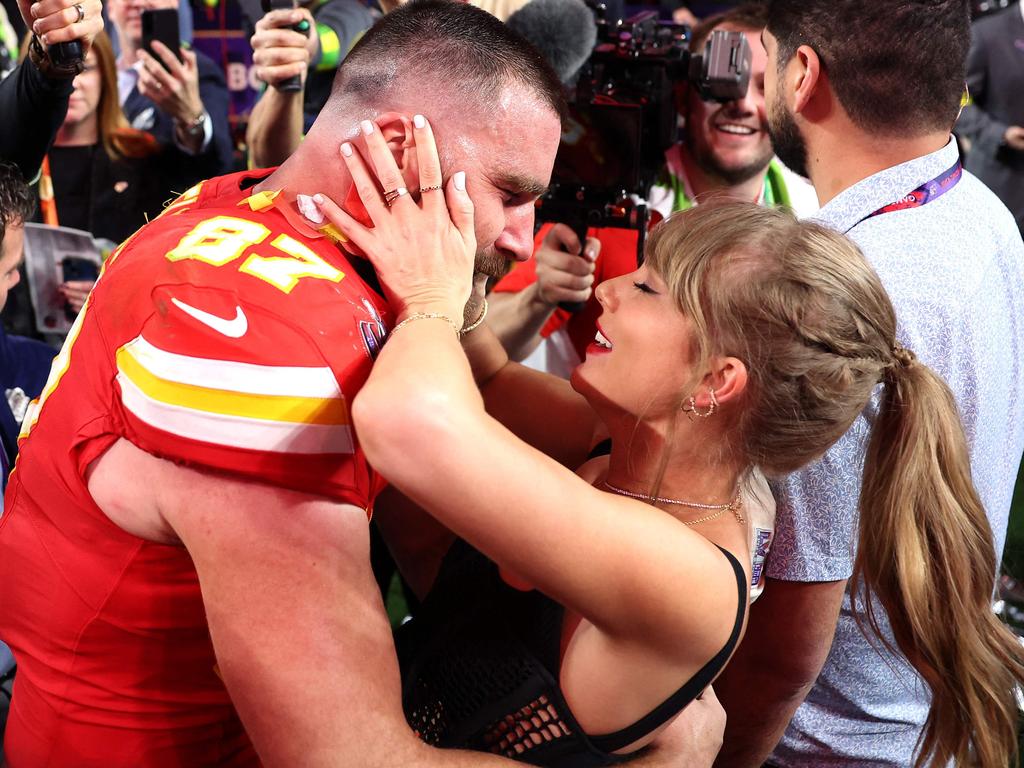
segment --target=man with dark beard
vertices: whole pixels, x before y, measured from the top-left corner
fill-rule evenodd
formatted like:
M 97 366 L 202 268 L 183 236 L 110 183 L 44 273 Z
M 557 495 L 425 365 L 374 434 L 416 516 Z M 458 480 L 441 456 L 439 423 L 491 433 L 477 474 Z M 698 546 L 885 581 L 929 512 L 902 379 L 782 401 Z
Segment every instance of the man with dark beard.
M 811 191 L 802 181 L 783 180 L 784 169 L 774 160 L 767 127 L 763 87 L 766 59 L 758 37 L 765 24 L 765 5 L 749 3 L 709 19 L 694 31 L 690 50 L 701 51 L 713 30 L 740 31 L 747 37 L 753 53 L 750 86 L 744 99 L 721 103 L 703 100 L 696 89 L 688 87 L 680 92 L 679 109 L 685 120 L 684 140 L 668 150 L 662 183 L 652 190 L 648 203 L 656 221 L 714 197 L 761 202 L 767 205 L 793 205 L 792 195 L 802 192 L 810 210 L 817 207 Z M 592 229 L 582 250 L 576 234 L 567 226 L 559 224 L 540 230 L 534 260 L 520 265 L 494 289 L 488 321 L 512 357 L 565 377 L 582 360 L 585 347 L 593 341 L 600 307 L 592 295 L 592 286 L 635 269 L 637 238 L 635 231 L 618 229 Z M 586 302 L 582 311 L 573 314 L 557 308 L 560 302 Z
M 1024 248 L 1011 213 L 977 178 L 962 169 L 950 132 L 960 109 L 970 37 L 968 0 L 772 0 L 763 39 L 768 59 L 765 81 L 769 125 L 776 154 L 791 168 L 810 177 L 823 207 L 815 218 L 855 240 L 881 277 L 897 311 L 899 342 L 945 379 L 954 395 L 968 438 L 973 480 L 986 510 L 998 561 L 1003 548 L 1011 498 L 1024 444 L 1024 382 L 1019 359 L 1024 343 Z M 937 667 L 919 677 L 901 652 L 885 606 L 871 603 L 872 621 L 861 627 L 865 612 L 855 545 L 858 535 L 878 546 L 877 532 L 864 529 L 858 514 L 863 458 L 877 410 L 872 406 L 818 463 L 773 484 L 779 514 L 764 594 L 751 611 L 746 638 L 716 687 L 729 715 L 725 744 L 716 764 L 733 768 L 856 765 L 891 768 L 935 762 L 956 751 L 941 724 L 966 715 L 952 707 L 937 715 L 929 701 L 956 698 L 965 708 L 973 692 L 958 686 L 958 669 Z M 903 540 L 920 534 L 910 523 L 891 542 L 893 578 L 903 591 L 903 603 L 937 615 L 924 562 L 905 562 Z M 975 626 L 945 626 L 961 642 L 965 659 L 976 646 Z M 929 660 L 931 648 L 914 649 L 915 661 Z M 957 556 L 932 545 L 936 559 Z M 976 576 L 994 587 L 995 573 Z

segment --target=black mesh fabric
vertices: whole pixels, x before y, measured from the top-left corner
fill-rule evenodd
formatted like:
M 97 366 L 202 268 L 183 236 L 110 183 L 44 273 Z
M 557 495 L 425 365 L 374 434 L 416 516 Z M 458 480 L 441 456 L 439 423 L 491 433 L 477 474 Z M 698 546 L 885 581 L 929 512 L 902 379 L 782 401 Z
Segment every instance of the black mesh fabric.
M 412 727 L 428 743 L 441 747 L 456 747 L 486 751 L 534 765 L 550 768 L 589 768 L 627 762 L 639 753 L 623 757 L 612 754 L 645 736 L 680 712 L 717 676 L 738 644 L 747 601 L 746 576 L 737 559 L 719 546 L 735 573 L 738 598 L 733 632 L 723 648 L 673 694 L 637 722 L 613 733 L 589 737 L 578 725 L 564 699 L 558 684 L 563 608 L 540 593 L 518 591 L 504 583 L 495 565 L 463 542 L 456 543 L 446 558 L 434 587 L 413 621 L 403 627 L 396 638 L 402 670 L 404 711 Z
M 522 592 L 505 585 L 493 564 L 461 541 L 449 552 L 434 588 L 413 620 L 399 630 L 397 639 L 403 679 L 403 706 L 410 725 L 424 741 L 439 747 L 458 747 L 490 752 L 526 763 L 553 768 L 587 768 L 621 763 L 624 759 L 597 750 L 576 723 L 556 684 L 563 608 L 537 592 Z

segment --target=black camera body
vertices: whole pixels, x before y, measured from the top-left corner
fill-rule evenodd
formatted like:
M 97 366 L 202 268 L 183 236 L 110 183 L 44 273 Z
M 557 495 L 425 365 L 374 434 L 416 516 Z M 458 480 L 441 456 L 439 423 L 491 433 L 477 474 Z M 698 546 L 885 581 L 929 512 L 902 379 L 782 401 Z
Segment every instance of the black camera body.
M 604 21 L 597 9 L 598 43 L 582 68 L 569 96 L 569 116 L 558 151 L 550 190 L 537 204 L 537 222 L 559 222 L 571 226 L 583 242 L 588 227 L 613 227 L 633 229 L 639 232 L 638 257 L 640 261 L 649 219 L 645 201 L 665 165 L 665 151 L 677 141 L 678 127 L 675 86 L 682 79 L 698 89 L 704 98 L 724 102 L 744 97 L 749 83 L 751 63 L 750 46 L 742 33 L 713 30 L 702 54 L 689 53 L 691 30 L 683 25 L 660 22 L 652 10 L 612 24 Z

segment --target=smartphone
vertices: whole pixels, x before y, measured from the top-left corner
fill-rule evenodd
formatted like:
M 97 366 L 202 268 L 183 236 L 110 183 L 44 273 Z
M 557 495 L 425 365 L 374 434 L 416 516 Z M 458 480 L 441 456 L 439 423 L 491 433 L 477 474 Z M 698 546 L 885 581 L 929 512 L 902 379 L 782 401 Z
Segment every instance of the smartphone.
M 273 10 L 294 9 L 297 5 L 296 0 L 261 0 L 262 9 L 265 15 Z M 297 92 L 302 90 L 302 83 L 301 76 L 296 75 L 276 85 L 277 90 L 284 92 Z M 308 37 L 310 33 L 309 23 L 304 20 L 290 28 Z
M 94 282 L 98 279 L 99 273 L 98 266 L 92 261 L 84 258 L 72 256 L 66 256 L 61 261 L 62 276 L 64 282 L 79 281 L 90 281 Z
M 180 48 L 180 36 L 178 10 L 173 8 L 147 10 L 142 12 L 141 16 L 142 28 L 142 46 L 150 55 L 164 66 L 161 57 L 152 49 L 152 42 L 157 41 L 162 43 L 174 53 L 178 60 L 182 62 L 182 56 Z
M 95 282 L 99 275 L 99 269 L 96 263 L 84 258 L 73 256 L 65 256 L 61 261 L 62 278 L 64 282 L 79 281 L 86 281 Z M 73 322 L 77 316 L 77 312 L 72 309 L 69 303 L 65 303 L 64 308 L 65 317 L 69 322 Z

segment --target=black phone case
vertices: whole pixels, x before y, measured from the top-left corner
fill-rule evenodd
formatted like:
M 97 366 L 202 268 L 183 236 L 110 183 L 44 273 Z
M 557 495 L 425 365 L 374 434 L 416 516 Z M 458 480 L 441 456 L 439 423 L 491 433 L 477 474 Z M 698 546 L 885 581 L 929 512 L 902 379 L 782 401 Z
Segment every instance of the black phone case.
M 62 275 L 64 282 L 77 281 L 94 281 L 98 279 L 98 267 L 91 260 L 75 257 L 66 257 L 61 261 Z
M 162 59 L 152 48 L 152 41 L 159 41 L 169 48 L 181 62 L 182 56 L 180 48 L 180 37 L 178 13 L 177 9 L 158 9 L 143 11 L 142 16 L 142 47 L 155 59 L 163 65 Z

